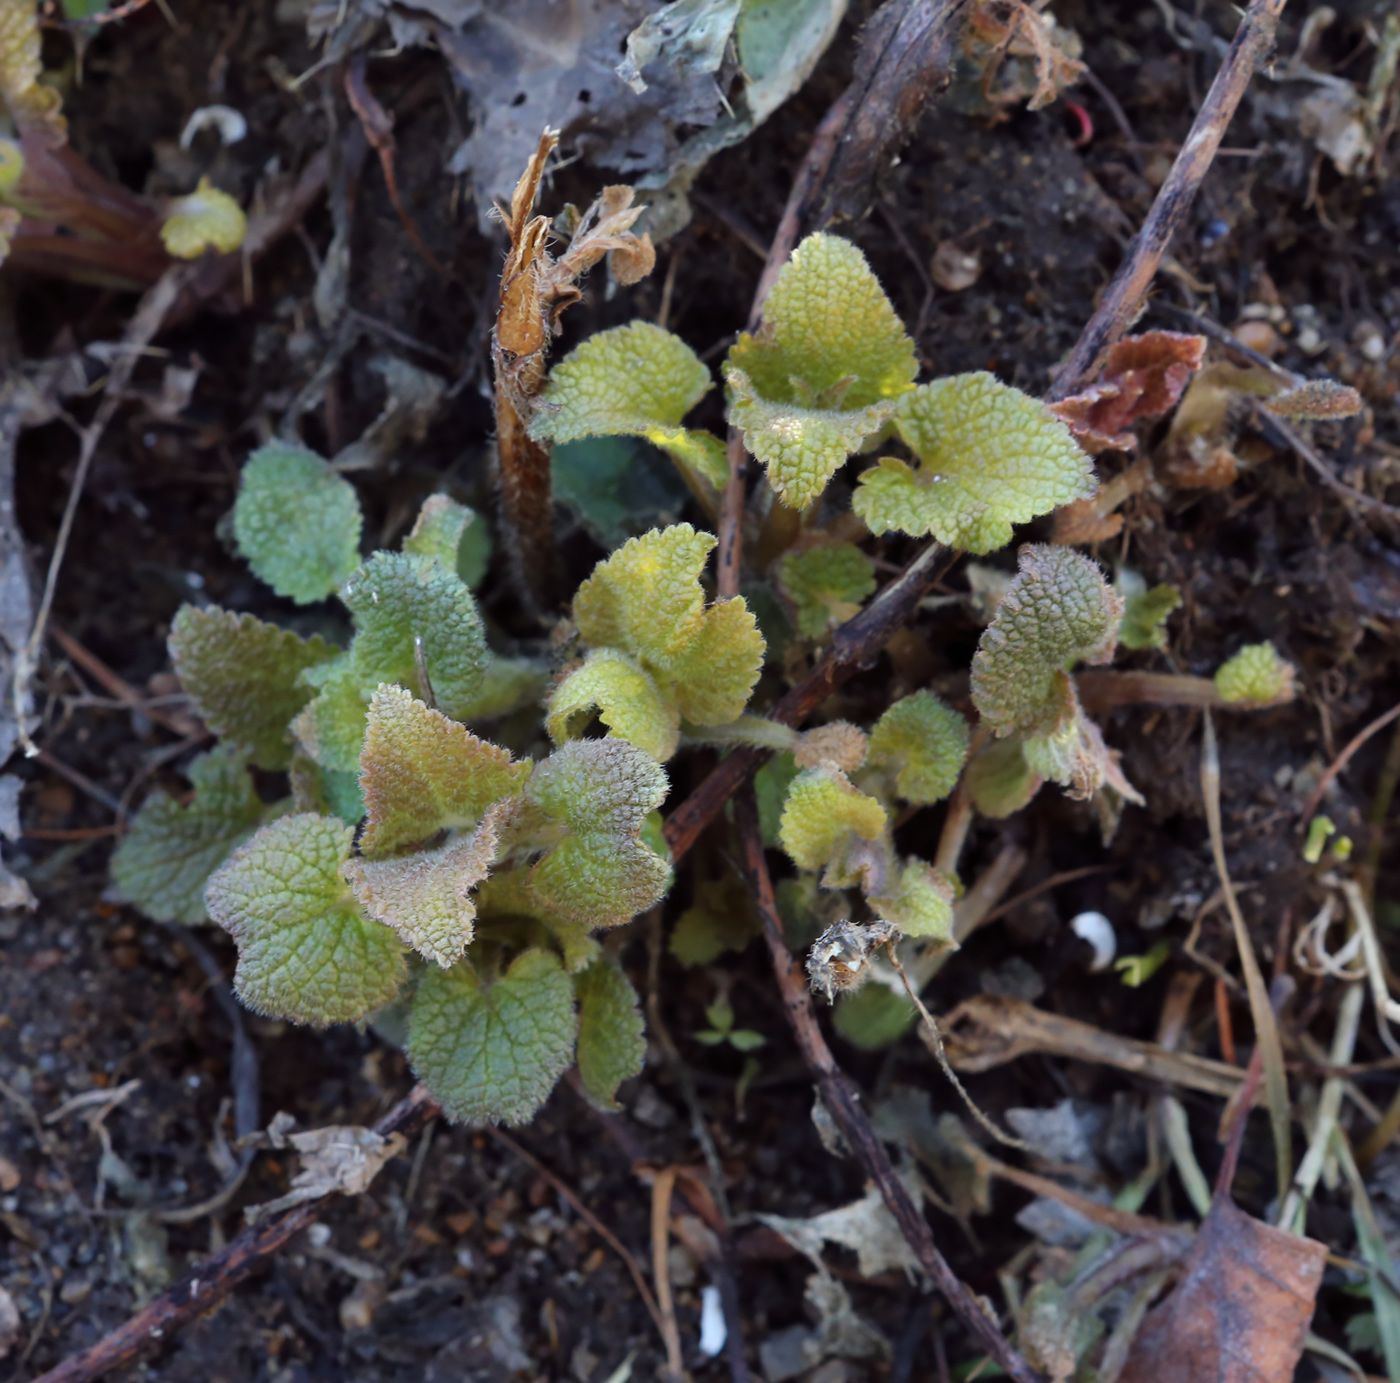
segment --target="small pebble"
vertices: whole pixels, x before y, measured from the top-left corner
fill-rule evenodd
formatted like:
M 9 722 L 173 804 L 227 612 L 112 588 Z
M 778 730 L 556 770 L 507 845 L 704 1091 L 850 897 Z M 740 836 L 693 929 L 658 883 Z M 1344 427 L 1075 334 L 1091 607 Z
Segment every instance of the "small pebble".
M 1112 924 L 1104 914 L 1096 911 L 1087 911 L 1077 915 L 1070 923 L 1071 930 L 1094 949 L 1093 960 L 1089 968 L 1094 972 L 1106 970 L 1112 963 L 1116 954 L 1116 935 Z

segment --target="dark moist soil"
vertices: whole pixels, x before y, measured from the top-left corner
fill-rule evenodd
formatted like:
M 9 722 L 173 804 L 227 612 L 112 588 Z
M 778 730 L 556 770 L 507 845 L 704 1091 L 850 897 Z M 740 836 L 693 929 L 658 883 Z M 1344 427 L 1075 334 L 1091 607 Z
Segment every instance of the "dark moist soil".
M 230 1026 L 184 940 L 105 898 L 108 837 L 9 847 L 42 901 L 37 913 L 0 920 L 0 1282 L 19 1306 L 32 1347 L 15 1377 L 31 1376 L 95 1340 L 242 1225 L 241 1208 L 285 1192 L 294 1162 L 263 1154 L 233 1201 L 190 1224 L 162 1224 L 147 1211 L 202 1201 L 223 1184 L 230 1125 Z M 317 1228 L 269 1260 L 264 1274 L 122 1376 L 219 1383 L 270 1380 L 607 1379 L 630 1358 L 637 1379 L 662 1365 L 655 1332 L 622 1262 L 534 1171 L 486 1133 L 435 1125 L 362 1195 L 328 1203 Z M 1215 60 L 1172 39 L 1155 5 L 1063 6 L 1096 74 L 1121 103 L 1138 142 L 1127 148 L 1101 98 L 1082 84 L 1070 93 L 1094 123 L 1093 139 L 1064 104 L 991 122 L 961 87 L 925 116 L 866 220 L 840 228 L 867 251 L 933 374 L 983 368 L 1038 393 L 1090 314 L 1213 72 Z M 1227 847 L 1264 966 L 1316 904 L 1296 836 L 1298 795 L 1358 729 L 1396 700 L 1400 561 L 1383 524 L 1357 515 L 1290 456 L 1255 449 L 1253 462 L 1227 490 L 1156 488 L 1128 502 L 1124 537 L 1097 553 L 1183 590 L 1170 647 L 1176 670 L 1207 675 L 1243 643 L 1270 639 L 1299 667 L 1301 694 L 1288 708 L 1219 718 Z M 98 451 L 58 594 L 55 621 L 135 686 L 167 691 L 164 637 L 177 606 L 193 595 L 287 619 L 221 537 L 243 457 L 274 425 L 330 347 L 309 298 L 331 222 L 323 205 L 256 267 L 252 300 L 217 304 L 160 342 L 167 352 L 136 378 L 154 393 L 163 361 L 201 369 L 191 405 L 172 419 L 138 402 L 121 414 Z M 1391 343 L 1400 324 L 1400 182 L 1340 178 L 1300 135 L 1293 97 L 1261 77 L 1214 168 L 1158 282 L 1159 300 L 1235 323 L 1249 304 L 1280 308 L 1281 364 L 1356 384 L 1372 411 L 1358 424 L 1316 429 L 1316 444 L 1349 482 L 1376 490 L 1396 454 L 1396 352 L 1367 356 L 1369 333 Z M 1083 864 L 1110 868 L 1044 895 L 974 937 L 931 989 L 935 1009 L 995 988 L 1129 1037 L 1151 1038 L 1192 920 L 1214 889 L 1199 789 L 1195 713 L 1134 708 L 1107 716 L 1105 731 L 1147 799 L 1104 848 L 1092 812 L 1048 789 L 1012 823 L 979 822 L 964 861 L 972 879 L 1009 837 L 1030 851 L 1018 890 Z M 397 175 L 416 225 L 453 275 L 444 284 L 406 238 L 372 156 L 353 180 L 351 304 L 416 346 L 372 328 L 344 360 L 326 405 L 306 417 L 306 440 L 333 450 L 364 430 L 384 397 L 369 361 L 387 348 L 464 383 L 427 435 L 361 484 L 375 546 L 400 536 L 423 494 L 441 486 L 489 512 L 489 405 L 481 375 L 484 311 L 501 254 L 440 166 L 461 128 L 437 56 L 413 51 L 373 67 L 377 95 L 397 116 Z M 315 61 L 300 32 L 259 4 L 213 5 L 173 32 L 154 4 L 93 42 L 69 112 L 74 146 L 113 177 L 154 190 L 189 186 L 190 158 L 218 159 L 222 181 L 248 198 L 270 158 L 296 168 L 328 135 L 318 87 L 293 96 L 277 80 Z M 690 1068 L 728 1176 L 748 1346 L 802 1321 L 807 1266 L 756 1225 L 755 1213 L 814 1214 L 860 1195 L 859 1172 L 825 1152 L 809 1119 L 811 1096 L 757 946 L 706 971 L 661 961 L 657 1002 Z M 678 258 L 668 325 L 713 361 L 746 316 L 761 260 L 811 132 L 850 71 L 852 22 L 809 84 L 749 142 L 716 158 L 701 178 L 694 224 L 663 248 L 654 278 L 606 302 L 594 284 L 560 348 L 598 327 L 656 314 L 668 265 Z M 286 1110 L 304 1127 L 371 1123 L 412 1085 L 402 1056 L 374 1036 L 340 1028 L 320 1034 L 244 1014 L 261 1069 L 261 1120 Z M 520 1138 L 648 1266 L 650 1191 L 603 1120 L 564 1084 Z M 67 704 L 80 685 L 56 660 L 46 670 L 43 743 L 51 754 L 123 802 L 181 782 L 168 733 L 125 711 Z M 1141 1169 L 1147 1088 L 1107 1068 L 1031 1057 L 967 1083 L 992 1112 L 1073 1096 L 1110 1110 L 1128 1176 Z M 894 695 L 927 682 L 958 700 L 980 628 L 956 604 L 927 615 L 827 709 L 866 722 Z M 131 296 L 42 281 L 1 280 L 8 329 L 30 357 L 119 336 Z M 953 1363 L 972 1357 L 962 1330 L 903 1279 L 862 1280 L 843 1265 L 857 1307 L 905 1349 L 899 1359 L 822 1378 L 937 1377 L 926 1330 L 942 1330 Z M 625 1143 L 653 1166 L 702 1162 L 680 1092 L 659 1050 L 623 1092 Z M 20 520 L 42 571 L 73 474 L 73 435 L 60 423 L 26 434 L 18 465 Z M 1012 1220 L 1026 1197 L 1003 1186 L 972 1235 L 938 1214 L 939 1242 L 975 1290 L 997 1296 L 996 1272 L 1028 1239 Z M 1068 919 L 1089 907 L 1116 919 L 1121 955 L 1169 941 L 1174 958 L 1140 990 L 1091 973 Z M 111 809 L 47 767 L 25 764 L 24 826 L 50 834 L 107 826 Z M 836 1049 L 867 1090 L 925 1090 L 937 1112 L 958 1104 L 915 1040 L 879 1055 Z M 740 1113 L 734 1102 L 740 1058 L 692 1042 L 720 978 L 730 984 L 739 1022 L 769 1039 Z M 1358 843 L 1388 738 L 1378 736 L 1340 777 L 1326 809 Z M 218 100 L 248 115 L 249 139 L 221 153 L 172 147 L 189 111 Z M 696 1351 L 702 1272 L 679 1250 L 672 1261 L 687 1365 L 703 1377 L 727 1370 Z M 1380 7 L 1350 4 L 1314 59 L 1355 80 L 1362 22 Z M 981 276 L 961 292 L 929 287 L 927 263 L 944 240 L 980 256 Z M 1255 1121 L 1235 1194 L 1257 1212 L 1272 1190 L 1268 1136 Z M 1199 1153 L 1212 1176 L 1218 1102 L 1186 1095 Z M 1344 1203 L 1320 1194 L 1312 1230 L 1352 1253 Z M 559 176 L 550 200 L 586 202 L 603 177 L 576 165 Z M 100 1122 L 91 1105 L 37 1124 L 74 1095 L 133 1086 Z M 529 634 L 508 591 L 485 603 L 499 640 Z M 648 975 L 646 923 L 614 938 L 640 988 Z M 1221 912 L 1206 914 L 1198 949 L 1225 964 L 1234 950 Z M 902 827 L 900 848 L 932 855 L 942 808 Z M 575 580 L 601 554 L 576 527 L 563 544 Z M 1337 1341 L 1344 1298 L 1324 1296 L 1316 1328 Z M 1384 918 L 1400 891 L 1386 853 L 1376 891 Z M 707 766 L 703 755 L 674 764 L 678 799 Z M 1187 1040 L 1217 1057 L 1216 1027 L 1202 1015 Z M 1306 1025 L 1318 1006 L 1307 980 L 1289 1012 Z M 1206 29 L 1229 31 L 1227 6 L 1205 5 Z M 1355 1059 L 1384 1056 L 1368 1022 Z M 1156 1213 L 1188 1208 L 1174 1179 Z M 1303 355 L 1297 333 L 1310 320 L 1322 347 Z M 1248 1010 L 1234 1002 L 1234 1024 L 1247 1057 Z M 366 1276 L 388 1296 L 368 1320 Z M 1126 664 L 1166 669 L 1162 655 L 1136 654 Z M 203 935 L 227 973 L 232 949 Z M 1394 1077 L 1366 1084 L 1384 1106 Z M 718 868 L 719 836 L 696 855 Z M 1150 309 L 1145 325 L 1181 325 Z M 486 592 L 505 583 L 499 556 Z

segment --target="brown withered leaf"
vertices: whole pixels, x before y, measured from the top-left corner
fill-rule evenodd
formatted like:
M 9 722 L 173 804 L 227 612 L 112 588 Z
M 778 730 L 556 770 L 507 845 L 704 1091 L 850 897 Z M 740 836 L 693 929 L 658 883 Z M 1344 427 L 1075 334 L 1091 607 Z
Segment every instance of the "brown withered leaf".
M 1290 1383 L 1304 1346 L 1327 1255 L 1324 1244 L 1267 1225 L 1245 1214 L 1228 1197 L 1217 1197 L 1199 1230 L 1179 1283 L 1167 1299 L 1144 1319 L 1118 1383 L 1197 1383 L 1206 1378 L 1218 1383 Z
M 1052 543 L 1068 546 L 1090 544 L 1111 540 L 1122 532 L 1124 518 L 1115 512 L 1127 499 L 1146 488 L 1151 478 L 1151 467 L 1144 461 L 1138 461 L 1117 476 L 1103 483 L 1093 497 L 1063 506 L 1056 510 Z
M 1307 381 L 1268 400 L 1264 406 L 1268 412 L 1285 417 L 1303 419 L 1320 419 L 1350 417 L 1361 412 L 1364 403 L 1358 390 L 1329 379 Z
M 1137 439 L 1131 429 L 1136 420 L 1163 415 L 1177 403 L 1195 371 L 1201 367 L 1207 340 L 1202 336 L 1166 331 L 1153 331 L 1121 339 L 1111 350 L 1097 380 L 1078 393 L 1050 406 L 1067 425 L 1085 449 L 1093 455 L 1108 449 L 1133 450 Z

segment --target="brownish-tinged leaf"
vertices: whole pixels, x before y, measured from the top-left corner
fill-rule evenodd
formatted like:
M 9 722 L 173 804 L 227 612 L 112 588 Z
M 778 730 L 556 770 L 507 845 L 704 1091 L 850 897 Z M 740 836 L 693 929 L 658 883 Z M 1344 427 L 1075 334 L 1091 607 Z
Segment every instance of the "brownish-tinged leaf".
M 1309 380 L 1270 399 L 1264 406 L 1268 412 L 1284 417 L 1304 419 L 1317 419 L 1351 417 L 1361 412 L 1364 404 L 1358 390 L 1329 379 Z
M 1304 1346 L 1327 1254 L 1325 1245 L 1267 1225 L 1245 1214 L 1230 1199 L 1218 1196 L 1198 1232 L 1180 1282 L 1168 1298 L 1147 1316 L 1136 1338 L 1119 1383 L 1290 1383 Z
M 1093 455 L 1108 449 L 1133 450 L 1137 444 L 1131 425 L 1139 419 L 1161 416 L 1177 403 L 1195 371 L 1201 367 L 1206 341 L 1202 336 L 1165 331 L 1154 331 L 1122 339 L 1111 350 L 1098 379 L 1079 393 L 1049 406 L 1070 428 L 1082 446 Z
M 1139 461 L 1112 479 L 1102 483 L 1093 497 L 1063 506 L 1056 510 L 1052 541 L 1057 545 L 1071 546 L 1109 541 L 1121 533 L 1124 521 L 1123 516 L 1115 512 L 1127 499 L 1145 489 L 1151 480 L 1151 467 L 1144 461 Z

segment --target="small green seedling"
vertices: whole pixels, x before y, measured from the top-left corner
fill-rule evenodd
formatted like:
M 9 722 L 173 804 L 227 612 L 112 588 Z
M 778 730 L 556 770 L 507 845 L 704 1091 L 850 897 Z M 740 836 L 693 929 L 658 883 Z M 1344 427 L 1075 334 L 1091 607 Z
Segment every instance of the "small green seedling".
M 727 1045 L 742 1053 L 751 1053 L 763 1047 L 767 1039 L 755 1030 L 734 1028 L 735 1014 L 727 994 L 723 994 L 705 1009 L 706 1017 L 711 1026 L 708 1030 L 701 1030 L 692 1034 L 695 1040 L 707 1046 L 718 1046 Z

